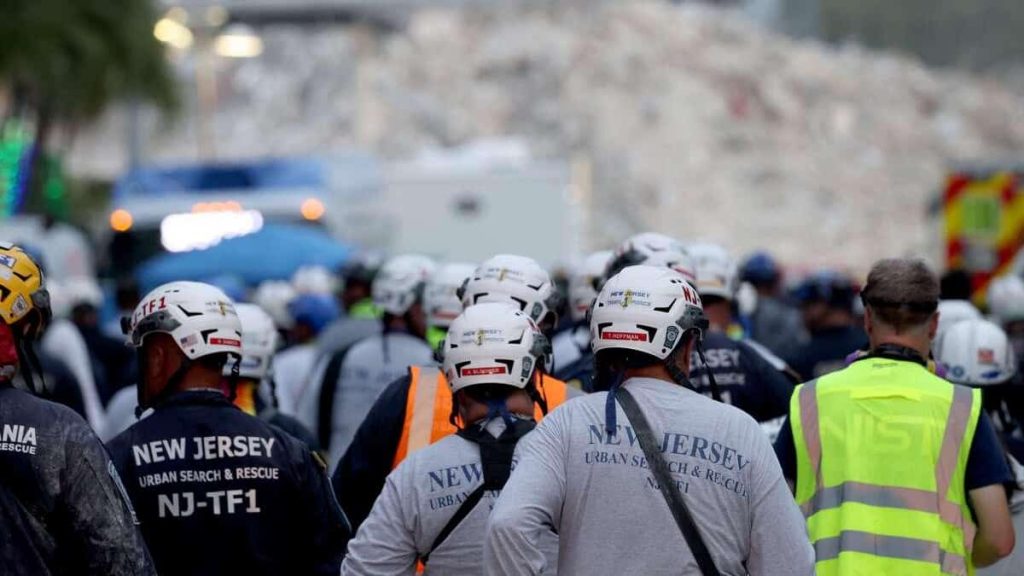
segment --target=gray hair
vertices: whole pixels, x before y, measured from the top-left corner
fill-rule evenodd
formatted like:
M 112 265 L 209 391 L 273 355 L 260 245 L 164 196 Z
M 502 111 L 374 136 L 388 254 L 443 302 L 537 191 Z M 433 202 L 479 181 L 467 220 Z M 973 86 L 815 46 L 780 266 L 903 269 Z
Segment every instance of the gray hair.
M 861 294 L 865 306 L 873 311 L 873 316 L 883 323 L 890 326 L 900 333 L 920 327 L 926 323 L 936 311 L 940 294 L 939 282 L 935 274 L 923 260 L 906 258 L 882 259 L 874 264 L 868 276 L 867 284 Z

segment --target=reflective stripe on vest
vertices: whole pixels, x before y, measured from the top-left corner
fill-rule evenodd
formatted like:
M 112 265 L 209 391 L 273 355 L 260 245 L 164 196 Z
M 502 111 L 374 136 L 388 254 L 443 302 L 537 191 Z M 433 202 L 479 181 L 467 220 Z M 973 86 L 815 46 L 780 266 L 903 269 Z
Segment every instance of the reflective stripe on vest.
M 952 395 L 934 470 L 935 491 L 899 486 L 888 486 L 848 480 L 826 488 L 823 481 L 822 458 L 830 458 L 828 453 L 823 454 L 818 396 L 818 381 L 813 381 L 801 387 L 795 400 L 803 443 L 797 442 L 797 449 L 803 449 L 810 467 L 806 471 L 814 474 L 814 491 L 808 499 L 805 487 L 798 491 L 798 498 L 807 498 L 799 506 L 809 521 L 810 536 L 815 547 L 820 573 L 833 573 L 821 570 L 821 563 L 838 558 L 842 552 L 856 552 L 884 558 L 921 561 L 933 564 L 944 574 L 970 574 L 973 568 L 965 556 L 942 548 L 939 541 L 872 533 L 849 528 L 847 519 L 872 515 L 871 508 L 839 512 L 842 506 L 849 503 L 888 510 L 933 514 L 944 524 L 963 533 L 963 550 L 970 554 L 976 529 L 963 504 L 949 500 L 950 488 L 959 465 L 963 445 L 973 439 L 972 419 L 980 409 L 973 392 L 967 388 L 952 385 Z M 836 521 L 841 524 L 838 535 L 819 533 L 827 528 L 815 529 L 811 517 L 818 513 L 839 514 L 829 519 L 834 530 Z M 850 383 L 842 382 L 830 390 L 854 390 Z M 898 398 L 903 391 L 898 385 L 892 387 L 893 395 Z M 913 526 L 913 519 L 908 516 L 906 525 Z M 921 532 L 928 534 L 928 527 L 923 527 Z M 858 433 L 856 429 L 844 433 Z
M 814 543 L 814 547 L 817 563 L 838 558 L 841 552 L 858 552 L 871 555 L 910 560 L 919 560 L 939 564 L 942 574 L 965 574 L 967 570 L 966 559 L 962 556 L 942 550 L 936 542 L 902 537 L 880 535 L 857 531 L 843 531 L 836 537 L 822 539 Z
M 448 420 L 451 408 L 451 393 L 444 375 L 436 366 L 409 366 L 410 387 L 407 398 L 404 424 L 398 447 L 392 465 L 393 470 L 407 456 L 456 431 Z
M 392 465 L 392 470 L 409 455 L 457 431 L 449 419 L 452 406 L 452 395 L 446 379 L 441 371 L 437 367 L 429 366 L 410 366 L 409 371 L 410 383 L 402 432 Z M 567 386 L 564 382 L 544 374 L 537 386 L 538 392 L 547 404 L 549 412 L 566 401 L 568 393 Z M 535 405 L 535 418 L 538 422 L 543 416 L 539 406 Z

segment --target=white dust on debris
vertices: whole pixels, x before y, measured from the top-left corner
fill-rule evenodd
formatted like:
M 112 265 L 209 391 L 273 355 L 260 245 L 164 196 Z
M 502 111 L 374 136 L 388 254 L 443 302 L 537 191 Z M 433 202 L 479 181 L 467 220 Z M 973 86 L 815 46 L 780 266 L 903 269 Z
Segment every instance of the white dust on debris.
M 500 11 L 423 11 L 412 16 L 402 33 L 383 35 L 341 27 L 267 29 L 263 58 L 231 64 L 221 72 L 221 101 L 215 124 L 218 154 L 227 157 L 306 153 L 357 145 L 394 157 L 410 156 L 424 147 L 461 144 L 482 137 L 514 135 L 525 138 L 537 156 L 566 158 L 585 153 L 594 163 L 594 185 L 588 244 L 597 248 L 638 229 L 653 228 L 682 237 L 719 239 L 738 252 L 767 246 L 789 262 L 805 265 L 837 261 L 860 269 L 881 254 L 936 253 L 934 225 L 925 212 L 952 162 L 1010 160 L 1024 148 L 1024 99 L 994 79 L 929 69 L 907 57 L 789 39 L 762 29 L 733 12 L 663 3 L 570 4 Z M 181 129 L 164 133 L 149 144 L 149 153 L 160 159 L 195 156 L 191 122 Z

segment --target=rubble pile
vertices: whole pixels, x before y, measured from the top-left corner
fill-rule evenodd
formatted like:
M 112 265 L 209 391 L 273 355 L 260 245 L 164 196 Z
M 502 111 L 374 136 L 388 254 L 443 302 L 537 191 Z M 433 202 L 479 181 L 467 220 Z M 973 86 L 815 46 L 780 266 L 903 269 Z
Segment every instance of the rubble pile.
M 388 34 L 353 28 L 270 28 L 263 33 L 267 49 L 260 59 L 236 63 L 221 71 L 220 100 L 215 122 L 218 154 L 223 157 L 305 153 L 346 146 L 363 146 L 392 158 L 413 155 L 425 147 L 456 145 L 482 137 L 517 136 L 527 139 L 535 156 L 565 158 L 586 156 L 593 164 L 593 190 L 588 203 L 589 246 L 604 246 L 637 229 L 655 229 L 682 237 L 721 240 L 738 252 L 766 246 L 793 264 L 841 263 L 861 269 L 880 254 L 936 254 L 935 227 L 925 212 L 953 162 L 1013 160 L 1024 148 L 1024 97 L 993 79 L 930 69 L 907 57 L 791 39 L 766 31 L 733 12 L 697 6 L 662 3 L 567 3 L 488 11 L 434 10 L 415 13 L 401 32 Z M 153 158 L 195 157 L 191 122 L 178 129 L 155 132 L 147 150 Z

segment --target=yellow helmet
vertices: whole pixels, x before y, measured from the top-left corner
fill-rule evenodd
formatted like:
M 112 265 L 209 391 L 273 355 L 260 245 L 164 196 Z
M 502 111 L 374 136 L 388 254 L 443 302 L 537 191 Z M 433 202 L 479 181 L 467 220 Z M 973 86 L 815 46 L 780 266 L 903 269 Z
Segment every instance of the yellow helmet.
M 49 320 L 51 313 L 48 293 L 44 287 L 44 276 L 38 264 L 22 249 L 10 243 L 0 242 L 0 318 L 5 324 L 12 326 L 29 317 L 34 310 L 39 314 L 22 335 L 34 338 L 39 334 Z

